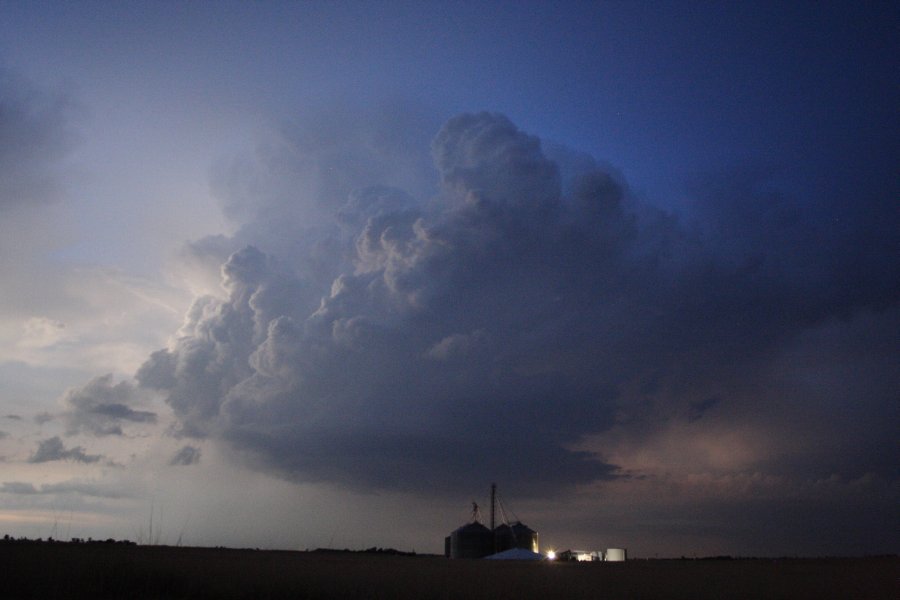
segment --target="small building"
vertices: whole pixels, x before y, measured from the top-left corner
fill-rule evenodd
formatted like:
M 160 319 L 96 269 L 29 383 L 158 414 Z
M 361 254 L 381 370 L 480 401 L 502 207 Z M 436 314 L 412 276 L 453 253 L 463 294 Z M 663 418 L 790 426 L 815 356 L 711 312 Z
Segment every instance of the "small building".
M 556 560 L 569 561 L 590 562 L 603 560 L 603 553 L 600 551 L 574 550 L 566 550 L 556 554 Z
M 610 548 L 606 550 L 605 556 L 605 560 L 609 562 L 625 562 L 627 555 L 627 550 L 619 548 Z

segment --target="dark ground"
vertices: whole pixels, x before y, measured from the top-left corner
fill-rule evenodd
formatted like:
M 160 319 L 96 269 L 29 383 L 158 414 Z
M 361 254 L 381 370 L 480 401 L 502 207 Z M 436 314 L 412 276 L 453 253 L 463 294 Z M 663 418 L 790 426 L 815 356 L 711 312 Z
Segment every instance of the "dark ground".
M 431 556 L 396 556 L 381 554 L 266 551 L 173 547 L 99 543 L 55 543 L 17 542 L 0 544 L 0 598 L 210 598 L 239 599 L 294 598 L 462 599 L 532 598 L 540 599 L 749 598 L 759 599 L 900 598 L 900 558 L 679 560 L 634 560 L 623 563 L 580 563 L 453 560 Z

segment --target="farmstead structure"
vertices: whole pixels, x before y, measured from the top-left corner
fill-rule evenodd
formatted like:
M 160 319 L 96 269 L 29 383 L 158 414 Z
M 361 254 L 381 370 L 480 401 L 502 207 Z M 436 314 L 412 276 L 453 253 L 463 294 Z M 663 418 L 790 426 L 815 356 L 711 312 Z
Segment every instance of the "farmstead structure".
M 517 519 L 511 523 L 507 517 L 506 510 L 497 495 L 496 483 L 491 485 L 490 528 L 482 523 L 480 510 L 477 503 L 473 501 L 470 521 L 454 530 L 444 540 L 444 557 L 457 559 L 462 558 L 476 559 L 487 558 L 524 560 L 529 559 L 539 559 L 573 561 L 602 561 L 621 562 L 626 560 L 626 550 L 622 548 L 610 548 L 605 551 L 594 551 L 568 550 L 558 553 L 551 550 L 544 556 L 539 553 L 538 533 Z M 501 523 L 497 525 L 497 512 L 499 508 Z

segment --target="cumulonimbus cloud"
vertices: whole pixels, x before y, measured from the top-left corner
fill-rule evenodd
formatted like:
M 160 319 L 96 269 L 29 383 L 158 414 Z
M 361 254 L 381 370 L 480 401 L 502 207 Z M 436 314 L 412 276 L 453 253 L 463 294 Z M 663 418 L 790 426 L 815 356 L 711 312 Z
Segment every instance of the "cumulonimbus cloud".
M 754 377 L 749 368 L 800 333 L 837 315 L 897 304 L 879 277 L 887 273 L 885 261 L 860 274 L 835 258 L 833 245 L 852 244 L 861 212 L 842 208 L 847 230 L 820 230 L 794 206 L 747 210 L 756 197 L 734 189 L 717 204 L 700 204 L 687 222 L 636 200 L 619 177 L 582 156 L 568 163 L 564 151 L 549 159 L 539 139 L 523 132 L 500 114 L 480 113 L 450 119 L 431 145 L 441 190 L 435 197 L 416 198 L 369 171 L 341 162 L 357 179 L 362 171 L 373 177 L 335 204 L 300 189 L 292 202 L 314 204 L 326 217 L 314 223 L 290 218 L 305 211 L 283 210 L 285 199 L 265 206 L 284 216 L 276 235 L 291 231 L 301 242 L 271 242 L 258 218 L 218 248 L 241 242 L 221 266 L 224 295 L 197 298 L 174 344 L 153 354 L 135 375 L 140 386 L 162 392 L 176 414 L 182 435 L 220 439 L 255 463 L 287 477 L 367 488 L 443 490 L 468 482 L 503 478 L 514 491 L 537 492 L 626 475 L 595 451 L 573 450 L 576 440 L 646 414 L 653 398 L 665 397 L 670 406 L 654 418 L 658 424 L 674 417 L 698 424 L 706 413 L 730 404 L 717 382 Z M 833 285 L 855 284 L 853 294 L 822 293 Z

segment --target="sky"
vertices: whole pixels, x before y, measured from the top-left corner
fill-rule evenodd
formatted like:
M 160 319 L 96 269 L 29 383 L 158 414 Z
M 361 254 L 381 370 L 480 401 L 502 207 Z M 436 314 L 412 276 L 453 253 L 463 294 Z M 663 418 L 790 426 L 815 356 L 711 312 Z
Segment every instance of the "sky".
M 518 2 L 0 2 L 0 533 L 16 537 L 126 539 L 147 543 L 300 549 L 386 547 L 440 554 L 444 536 L 469 520 L 472 500 L 486 506 L 493 481 L 509 514 L 539 531 L 542 549 L 625 547 L 632 556 L 862 555 L 900 552 L 900 206 L 899 13 L 894 3 Z

